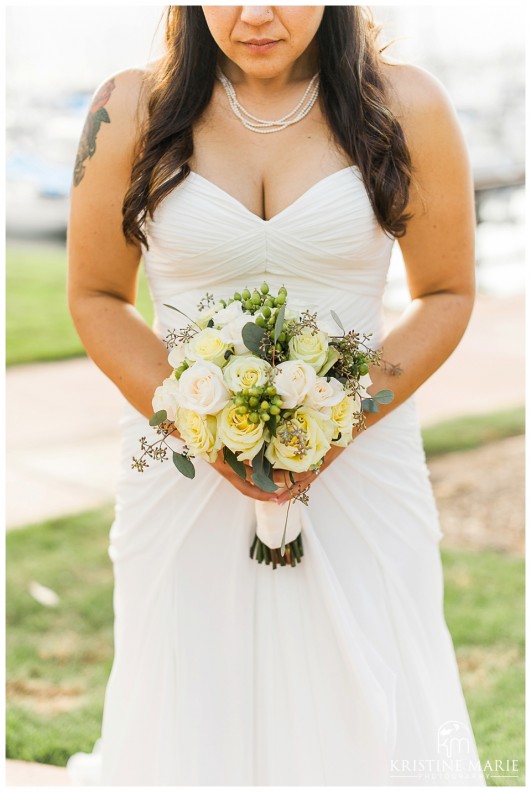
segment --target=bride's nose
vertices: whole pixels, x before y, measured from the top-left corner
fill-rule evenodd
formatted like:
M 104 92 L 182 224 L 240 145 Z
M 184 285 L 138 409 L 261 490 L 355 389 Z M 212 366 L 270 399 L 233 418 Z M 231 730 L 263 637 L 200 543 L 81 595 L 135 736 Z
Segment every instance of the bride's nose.
M 241 8 L 241 12 L 240 16 L 242 21 L 251 25 L 258 26 L 271 21 L 274 17 L 274 12 L 271 6 L 245 6 Z

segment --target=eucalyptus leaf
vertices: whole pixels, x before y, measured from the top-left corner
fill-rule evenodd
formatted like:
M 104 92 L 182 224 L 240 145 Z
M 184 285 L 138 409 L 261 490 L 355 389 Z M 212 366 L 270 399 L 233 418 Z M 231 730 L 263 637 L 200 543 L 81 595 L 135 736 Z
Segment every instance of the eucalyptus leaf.
M 166 410 L 158 410 L 149 420 L 149 426 L 157 426 L 167 420 L 167 414 Z
M 342 331 L 343 333 L 347 333 L 346 332 L 341 320 L 334 310 L 331 310 L 330 312 L 333 319 Z
M 266 475 L 271 479 L 272 477 L 272 465 L 270 461 L 264 455 L 262 465 L 263 463 L 263 469 Z
M 276 343 L 281 332 L 282 332 L 285 314 L 285 309 L 286 307 L 284 303 L 280 308 L 277 315 L 274 328 L 274 338 L 273 343 L 276 344 Z
M 246 480 L 245 464 L 237 459 L 237 457 L 226 445 L 223 449 L 224 461 L 231 467 L 234 472 L 244 480 Z
M 369 413 L 377 413 L 379 410 L 377 402 L 375 402 L 373 398 L 366 398 L 362 400 L 362 411 Z
M 372 398 L 380 404 L 388 404 L 392 402 L 394 398 L 394 395 L 393 391 L 386 389 L 377 392 Z
M 276 436 L 276 433 L 279 422 L 280 416 L 278 415 L 274 415 L 276 416 L 271 416 L 270 420 L 268 422 L 268 428 L 272 437 Z
M 188 478 L 193 479 L 195 476 L 195 469 L 193 463 L 185 455 L 174 452 L 172 457 L 174 465 L 179 471 L 182 474 Z
M 246 347 L 252 352 L 258 355 L 262 355 L 262 351 L 260 347 L 264 337 L 266 335 L 265 331 L 253 322 L 249 322 L 242 328 L 242 340 Z
M 257 486 L 262 490 L 266 492 L 272 493 L 278 491 L 278 486 L 267 476 L 263 470 L 258 473 L 253 473 L 252 478 L 253 483 Z
M 259 453 L 252 459 L 252 468 L 253 472 L 252 476 L 252 480 L 254 484 L 264 491 L 272 493 L 278 490 L 278 486 L 269 478 L 264 468 L 264 450 L 263 446 Z

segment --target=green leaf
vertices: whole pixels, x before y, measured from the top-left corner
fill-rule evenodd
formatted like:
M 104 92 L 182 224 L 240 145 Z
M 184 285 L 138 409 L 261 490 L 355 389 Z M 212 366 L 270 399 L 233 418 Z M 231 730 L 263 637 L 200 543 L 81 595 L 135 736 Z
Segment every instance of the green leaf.
M 289 476 L 290 480 L 293 485 L 297 482 L 296 481 L 295 479 L 292 471 L 289 471 Z
M 149 426 L 157 426 L 167 420 L 167 414 L 166 410 L 161 410 L 154 413 L 149 420 Z
M 246 347 L 252 352 L 258 355 L 262 355 L 262 351 L 260 348 L 261 342 L 266 334 L 265 331 L 253 322 L 249 322 L 242 328 L 242 339 Z
M 224 446 L 223 449 L 224 461 L 232 468 L 234 472 L 244 480 L 246 480 L 245 464 L 241 461 L 238 460 L 236 455 L 228 447 Z
M 253 472 L 252 476 L 252 480 L 254 484 L 264 491 L 272 493 L 278 490 L 278 486 L 272 481 L 266 473 L 264 467 L 264 450 L 263 446 L 259 453 L 252 459 L 252 468 Z
M 285 314 L 285 309 L 286 307 L 284 303 L 280 308 L 277 315 L 274 328 L 274 338 L 273 343 L 276 344 L 276 343 L 281 332 L 282 332 Z
M 388 404 L 392 402 L 394 398 L 394 395 L 393 391 L 386 389 L 377 392 L 372 398 L 380 404 Z
M 278 486 L 268 478 L 263 470 L 258 473 L 253 473 L 252 478 L 253 483 L 257 486 L 262 490 L 266 492 L 272 493 L 278 491 Z
M 195 469 L 193 463 L 185 456 L 174 451 L 172 458 L 174 464 L 181 474 L 182 474 L 188 478 L 193 479 L 195 476 Z
M 374 400 L 373 398 L 366 398 L 362 400 L 362 411 L 369 413 L 375 413 L 379 412 L 378 404 Z
M 276 416 L 271 416 L 270 420 L 267 422 L 268 428 L 272 437 L 276 436 L 276 433 L 280 418 L 280 415 L 274 415 Z
M 325 362 L 317 374 L 319 376 L 325 376 L 337 361 L 339 359 L 340 355 L 339 351 L 333 346 L 329 346 Z
M 267 476 L 271 479 L 272 479 L 272 465 L 270 461 L 264 455 L 262 458 L 262 462 L 264 471 Z
M 335 311 L 331 310 L 330 312 L 333 319 L 342 331 L 343 333 L 347 333 L 346 332 L 341 320 Z

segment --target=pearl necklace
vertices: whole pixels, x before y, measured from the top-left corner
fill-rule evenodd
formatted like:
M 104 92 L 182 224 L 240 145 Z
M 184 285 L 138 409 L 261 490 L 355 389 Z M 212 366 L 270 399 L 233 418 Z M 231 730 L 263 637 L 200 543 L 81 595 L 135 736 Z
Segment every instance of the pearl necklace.
M 243 108 L 237 99 L 234 87 L 229 79 L 224 75 L 219 66 L 216 66 L 216 75 L 224 87 L 230 106 L 234 113 L 241 121 L 244 126 L 254 132 L 265 134 L 279 131 L 299 121 L 309 113 L 317 98 L 319 91 L 319 71 L 313 76 L 303 96 L 295 108 L 289 113 L 277 120 L 264 120 L 256 117 Z M 307 103 L 303 105 L 310 90 L 310 96 Z

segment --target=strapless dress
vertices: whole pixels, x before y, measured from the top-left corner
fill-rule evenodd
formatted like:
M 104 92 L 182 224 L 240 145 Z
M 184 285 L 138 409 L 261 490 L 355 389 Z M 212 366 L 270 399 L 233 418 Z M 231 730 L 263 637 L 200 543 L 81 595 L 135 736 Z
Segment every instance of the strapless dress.
M 303 507 L 304 558 L 297 566 L 272 568 L 249 557 L 255 527 L 255 501 L 241 494 L 205 462 L 197 458 L 195 480 L 183 478 L 170 463 L 152 465 L 141 475 L 130 467 L 141 435 L 151 437 L 146 419 L 128 404 L 124 404 L 120 477 L 108 549 L 114 570 L 114 660 L 106 691 L 101 737 L 90 754 L 76 753 L 67 765 L 73 783 L 101 785 L 486 785 L 462 689 L 454 647 L 443 613 L 444 585 L 439 545 L 441 534 L 413 396 L 359 436 L 312 484 L 308 507 Z M 382 301 L 393 243 L 377 223 L 358 168 L 350 166 L 321 179 L 284 210 L 265 221 L 224 190 L 193 171 L 164 199 L 146 225 L 149 244 L 143 258 L 155 309 L 154 331 L 162 337 L 185 321 L 163 304 L 168 302 L 192 316 L 206 291 L 220 299 L 266 280 L 274 291 L 284 284 L 290 295 L 328 319 L 333 308 L 346 327 L 369 333 L 376 348 L 383 339 Z

